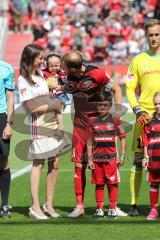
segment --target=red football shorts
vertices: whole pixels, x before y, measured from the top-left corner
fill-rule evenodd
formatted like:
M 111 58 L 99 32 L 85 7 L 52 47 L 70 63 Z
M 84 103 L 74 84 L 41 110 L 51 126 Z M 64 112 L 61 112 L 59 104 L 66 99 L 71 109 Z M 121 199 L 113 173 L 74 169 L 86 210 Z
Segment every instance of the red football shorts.
M 95 168 L 92 172 L 92 177 L 91 182 L 94 184 L 101 185 L 108 184 L 106 185 L 116 184 L 120 182 L 120 177 L 116 161 L 112 161 L 108 162 L 94 162 Z
M 86 141 L 87 139 L 86 134 L 87 136 L 86 131 L 87 133 L 86 129 L 83 129 L 78 127 L 74 127 L 73 129 L 72 142 L 72 161 L 76 163 L 84 163 L 86 162 L 87 164 L 87 160 L 86 145 Z
M 160 172 L 156 171 L 148 171 L 147 178 L 148 181 L 151 182 L 155 182 L 160 183 Z

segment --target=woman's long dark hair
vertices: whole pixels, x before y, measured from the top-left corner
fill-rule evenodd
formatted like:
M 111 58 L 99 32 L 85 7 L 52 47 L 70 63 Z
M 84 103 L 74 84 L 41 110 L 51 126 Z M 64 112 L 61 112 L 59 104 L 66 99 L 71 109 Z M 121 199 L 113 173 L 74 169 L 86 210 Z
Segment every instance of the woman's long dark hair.
M 33 69 L 33 64 L 36 57 L 44 50 L 41 46 L 34 44 L 30 44 L 28 45 L 24 48 L 21 56 L 20 65 L 20 75 L 22 75 L 30 84 L 34 84 L 34 83 L 31 77 Z

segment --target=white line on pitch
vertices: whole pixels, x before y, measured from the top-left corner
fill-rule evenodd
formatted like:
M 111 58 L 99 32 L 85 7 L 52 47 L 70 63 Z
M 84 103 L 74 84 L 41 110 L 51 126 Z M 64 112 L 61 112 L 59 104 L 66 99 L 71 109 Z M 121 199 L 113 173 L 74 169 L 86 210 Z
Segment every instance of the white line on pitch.
M 29 165 L 24 168 L 23 168 L 12 174 L 11 175 L 11 180 L 12 180 L 18 177 L 23 175 L 31 170 L 32 164 Z
M 32 166 L 33 165 L 28 165 L 28 166 L 19 170 L 13 169 L 11 171 L 12 175 L 11 173 L 11 180 L 15 180 L 14 179 L 23 175 L 31 170 Z M 74 172 L 74 169 L 59 169 L 59 172 Z M 124 169 L 120 169 L 120 171 L 128 171 L 131 169 L 127 169 L 123 168 Z M 41 171 L 46 172 L 48 171 L 45 169 Z M 88 168 L 87 171 L 90 171 Z

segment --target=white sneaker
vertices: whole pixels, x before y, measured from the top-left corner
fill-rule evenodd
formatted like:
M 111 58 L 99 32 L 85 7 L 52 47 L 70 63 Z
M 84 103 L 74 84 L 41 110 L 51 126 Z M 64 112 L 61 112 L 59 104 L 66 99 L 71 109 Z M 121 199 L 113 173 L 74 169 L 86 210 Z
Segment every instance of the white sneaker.
M 59 214 L 55 212 L 50 212 L 47 207 L 47 204 L 45 204 L 44 203 L 43 208 L 44 213 L 48 214 L 51 218 L 57 218 L 61 217 L 60 214 Z
M 68 217 L 72 218 L 76 218 L 81 216 L 84 215 L 84 208 L 82 206 L 78 206 L 75 208 L 74 209 L 70 214 L 69 212 Z
M 95 214 L 94 212 L 93 217 L 97 218 L 101 218 L 104 217 L 104 213 L 103 209 L 99 209 L 101 208 L 97 209 L 96 208 Z
M 108 217 L 115 218 L 117 218 L 117 214 L 116 209 L 111 209 L 111 207 L 108 211 Z
M 119 217 L 123 216 L 127 216 L 128 214 L 122 211 L 120 208 L 116 207 L 116 210 L 117 216 L 121 216 Z
M 31 206 L 29 209 L 29 216 L 32 217 L 33 217 L 40 220 L 46 220 L 49 218 L 45 215 L 41 216 L 43 215 L 38 215 L 32 208 Z

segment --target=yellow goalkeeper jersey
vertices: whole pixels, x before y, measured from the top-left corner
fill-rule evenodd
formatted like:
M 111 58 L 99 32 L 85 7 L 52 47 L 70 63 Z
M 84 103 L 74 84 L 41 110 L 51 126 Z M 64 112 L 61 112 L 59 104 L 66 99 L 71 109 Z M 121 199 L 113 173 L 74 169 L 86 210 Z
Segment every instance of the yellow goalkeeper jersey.
M 131 63 L 128 70 L 126 82 L 126 95 L 129 102 L 132 108 L 138 105 L 144 110 L 151 114 L 154 112 L 153 97 L 155 93 L 155 92 L 160 91 L 160 54 L 154 55 L 151 52 L 147 51 L 141 53 L 135 57 L 134 58 Z M 139 100 L 137 100 L 135 91 L 137 86 L 141 87 L 140 88 L 140 93 Z

